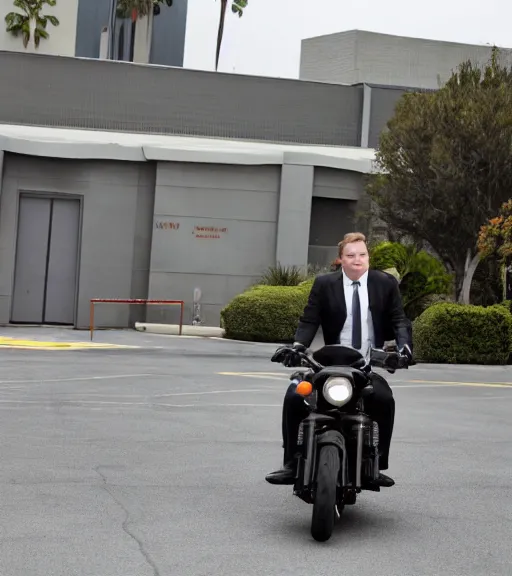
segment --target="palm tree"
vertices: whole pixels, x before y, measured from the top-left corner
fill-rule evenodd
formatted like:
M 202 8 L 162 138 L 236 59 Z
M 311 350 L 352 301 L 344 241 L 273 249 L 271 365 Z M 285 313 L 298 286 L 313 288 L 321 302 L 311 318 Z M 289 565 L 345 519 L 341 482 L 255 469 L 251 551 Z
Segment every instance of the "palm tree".
M 48 39 L 49 35 L 46 29 L 48 22 L 54 26 L 58 26 L 60 23 L 57 17 L 50 15 L 46 15 L 42 13 L 45 4 L 52 7 L 56 6 L 56 0 L 14 0 L 13 5 L 23 13 L 15 12 L 11 12 L 6 15 L 5 20 L 7 26 L 6 31 L 11 33 L 17 37 L 20 33 L 23 38 L 23 44 L 26 49 L 32 38 L 35 48 L 39 47 L 41 38 Z
M 396 242 L 382 242 L 370 251 L 370 263 L 372 268 L 386 271 L 394 275 L 399 280 L 401 293 L 406 314 L 412 319 L 417 314 L 418 302 L 423 301 L 428 297 L 437 296 L 447 296 L 453 293 L 453 279 L 439 260 L 432 255 L 423 250 L 419 250 L 414 244 L 403 244 Z
M 145 16 L 149 16 L 148 26 L 151 26 L 151 17 L 152 13 L 158 13 L 161 4 L 165 3 L 169 6 L 172 6 L 174 0 L 113 0 L 115 3 L 115 16 L 122 18 L 126 18 L 131 17 L 132 23 L 132 45 L 131 50 L 133 53 L 133 40 L 137 20 Z M 228 5 L 228 1 L 232 2 L 231 6 L 232 12 L 240 18 L 243 16 L 244 10 L 248 5 L 248 0 L 224 0 L 220 0 L 220 15 L 218 31 L 216 51 L 215 70 L 217 70 L 218 66 L 223 36 L 226 11 Z M 110 43 L 113 39 L 113 36 L 111 36 Z M 150 29 L 148 32 L 150 38 Z
M 218 65 L 223 36 L 226 11 L 228 3 L 228 0 L 220 0 L 220 17 L 218 29 L 218 33 L 216 51 L 216 55 L 215 70 L 218 70 Z M 248 4 L 248 0 L 232 0 L 232 12 L 238 15 L 240 19 L 243 15 L 244 11 Z

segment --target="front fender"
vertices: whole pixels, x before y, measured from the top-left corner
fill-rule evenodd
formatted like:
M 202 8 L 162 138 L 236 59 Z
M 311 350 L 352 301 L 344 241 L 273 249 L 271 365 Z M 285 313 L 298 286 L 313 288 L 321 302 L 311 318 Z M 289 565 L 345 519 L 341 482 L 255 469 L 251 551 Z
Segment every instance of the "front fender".
M 336 430 L 328 430 L 318 435 L 317 440 L 318 453 L 321 447 L 327 445 L 332 445 L 338 448 L 340 453 L 341 467 L 341 485 L 345 487 L 348 483 L 348 460 L 345 440 L 342 434 Z

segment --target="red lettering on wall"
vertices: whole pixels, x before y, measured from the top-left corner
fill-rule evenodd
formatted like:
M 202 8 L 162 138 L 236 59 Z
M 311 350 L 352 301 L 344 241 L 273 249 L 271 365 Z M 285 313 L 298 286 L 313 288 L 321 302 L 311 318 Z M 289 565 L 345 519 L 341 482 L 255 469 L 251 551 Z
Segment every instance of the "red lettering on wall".
M 193 233 L 196 238 L 207 239 L 221 239 L 222 235 L 227 234 L 229 228 L 225 227 L 205 226 L 194 226 Z

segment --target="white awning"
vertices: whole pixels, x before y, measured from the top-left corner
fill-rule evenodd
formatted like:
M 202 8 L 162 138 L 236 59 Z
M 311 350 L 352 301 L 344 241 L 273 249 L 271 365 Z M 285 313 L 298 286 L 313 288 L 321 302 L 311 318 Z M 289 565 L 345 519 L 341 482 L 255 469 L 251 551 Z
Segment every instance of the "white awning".
M 61 128 L 0 124 L 0 150 L 13 153 L 44 157 L 75 159 L 94 159 L 136 161 L 163 161 L 253 165 L 290 164 L 317 166 L 367 173 L 373 171 L 373 163 L 375 159 L 375 150 L 366 148 L 257 142 L 240 140 L 229 140 L 198 137 L 84 130 Z

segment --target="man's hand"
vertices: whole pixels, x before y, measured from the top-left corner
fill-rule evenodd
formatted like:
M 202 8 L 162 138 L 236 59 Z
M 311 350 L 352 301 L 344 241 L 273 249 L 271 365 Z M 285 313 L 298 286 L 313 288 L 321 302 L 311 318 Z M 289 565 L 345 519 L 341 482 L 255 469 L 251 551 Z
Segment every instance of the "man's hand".
M 410 348 L 410 347 L 406 344 L 400 348 L 399 353 L 404 359 L 405 361 L 403 367 L 407 369 L 410 365 L 414 365 L 412 352 Z
M 287 367 L 293 367 L 300 366 L 301 362 L 300 353 L 306 353 L 306 347 L 298 342 L 294 342 L 293 346 L 282 346 L 278 348 L 272 357 L 271 361 L 274 362 L 281 363 Z

